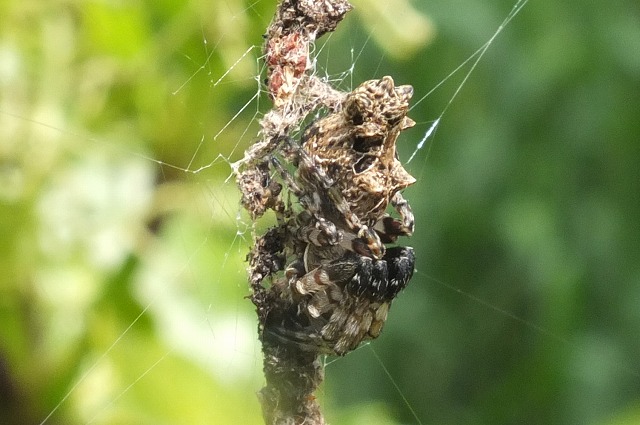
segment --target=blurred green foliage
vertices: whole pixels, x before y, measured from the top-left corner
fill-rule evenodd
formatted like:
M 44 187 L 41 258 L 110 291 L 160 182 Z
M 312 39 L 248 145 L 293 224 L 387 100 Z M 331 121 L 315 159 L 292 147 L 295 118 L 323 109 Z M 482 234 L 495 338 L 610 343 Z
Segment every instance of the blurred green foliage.
M 4 424 L 191 424 L 261 424 L 256 392 L 262 385 L 260 351 L 246 282 L 244 258 L 251 242 L 251 223 L 241 212 L 226 160 L 237 159 L 256 137 L 259 114 L 269 108 L 269 100 L 257 95 L 261 36 L 275 10 L 273 1 L 6 1 L 0 4 L 0 266 L 0 420 Z M 533 1 L 505 28 L 447 111 L 433 137 L 408 166 L 419 182 L 405 192 L 416 213 L 417 231 L 409 242 L 419 254 L 416 277 L 395 304 L 382 338 L 344 358 L 329 362 L 322 396 L 331 424 L 640 424 L 640 225 L 640 5 L 620 0 L 607 3 Z M 514 2 L 478 0 L 422 2 L 360 0 L 335 35 L 318 43 L 318 72 L 336 79 L 342 90 L 385 74 L 416 89 L 411 117 L 419 123 L 402 138 L 401 158 L 407 159 L 431 124 L 446 107 L 465 74 L 459 72 L 418 104 L 419 100 L 492 36 Z

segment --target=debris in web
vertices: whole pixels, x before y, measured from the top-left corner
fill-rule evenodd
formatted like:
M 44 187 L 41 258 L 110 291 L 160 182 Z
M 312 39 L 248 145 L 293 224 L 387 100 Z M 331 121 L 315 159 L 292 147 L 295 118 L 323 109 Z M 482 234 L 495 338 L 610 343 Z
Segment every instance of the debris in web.
M 254 234 L 254 244 L 248 256 L 251 299 L 256 307 L 259 337 L 262 342 L 266 385 L 259 393 L 265 424 L 325 424 L 314 394 L 323 379 L 322 355 L 345 355 L 364 342 L 380 335 L 392 302 L 413 276 L 415 257 L 412 247 L 386 247 L 402 236 L 410 236 L 414 228 L 414 217 L 409 204 L 401 195 L 401 190 L 416 182 L 399 161 L 396 152 L 396 142 L 401 131 L 416 124 L 407 115 L 413 90 L 409 85 L 396 86 L 390 76 L 364 82 L 351 92 L 341 92 L 313 74 L 312 45 L 318 37 L 333 30 L 352 7 L 346 0 L 282 0 L 265 37 L 264 51 L 267 68 L 266 87 L 274 106 L 261 120 L 259 138 L 232 167 L 242 195 L 241 203 L 254 221 L 273 210 L 276 222 L 261 235 Z M 321 114 L 301 132 L 301 127 L 311 113 Z M 386 211 L 390 205 L 397 211 L 393 216 Z

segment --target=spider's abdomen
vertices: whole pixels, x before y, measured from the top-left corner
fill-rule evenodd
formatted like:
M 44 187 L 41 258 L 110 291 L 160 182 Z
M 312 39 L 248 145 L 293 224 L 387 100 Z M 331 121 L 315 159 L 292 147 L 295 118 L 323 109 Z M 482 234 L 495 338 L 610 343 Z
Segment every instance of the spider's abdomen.
M 311 124 L 306 130 L 303 137 L 303 149 L 310 157 L 314 166 L 318 168 L 335 183 L 354 214 L 364 223 L 375 223 L 385 212 L 393 196 L 399 191 L 416 182 L 414 178 L 408 173 L 397 158 L 396 151 L 396 144 L 399 132 L 414 125 L 414 121 L 407 117 L 408 104 L 413 92 L 411 86 L 395 86 L 391 77 L 384 77 L 379 80 L 371 80 L 364 83 L 347 95 L 342 105 L 342 110 L 329 115 Z M 300 170 L 308 175 L 314 170 Z

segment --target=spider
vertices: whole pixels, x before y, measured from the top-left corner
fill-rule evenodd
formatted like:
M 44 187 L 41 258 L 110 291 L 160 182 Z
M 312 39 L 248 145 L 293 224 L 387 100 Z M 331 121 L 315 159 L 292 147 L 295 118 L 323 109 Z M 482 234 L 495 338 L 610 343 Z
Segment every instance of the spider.
M 356 348 L 363 340 L 379 337 L 392 301 L 412 277 L 415 261 L 414 250 L 409 247 L 385 248 L 385 243 L 395 242 L 399 236 L 410 236 L 414 229 L 414 217 L 408 203 L 399 192 L 416 181 L 404 168 L 397 157 L 396 144 L 399 132 L 416 124 L 406 115 L 413 90 L 409 85 L 396 86 L 390 76 L 367 81 L 345 96 L 340 108 L 311 124 L 303 133 L 301 145 L 289 138 L 279 139 L 281 155 L 297 168 L 293 176 L 274 155 L 269 160 L 304 209 L 289 220 L 280 217 L 293 241 L 292 251 L 294 259 L 286 269 L 281 284 L 292 301 L 286 312 L 270 312 L 265 329 L 277 338 L 309 349 L 331 354 L 343 355 Z M 390 203 L 401 217 L 397 220 L 386 213 Z M 274 203 L 262 200 L 263 205 Z M 267 187 L 266 179 L 261 186 Z

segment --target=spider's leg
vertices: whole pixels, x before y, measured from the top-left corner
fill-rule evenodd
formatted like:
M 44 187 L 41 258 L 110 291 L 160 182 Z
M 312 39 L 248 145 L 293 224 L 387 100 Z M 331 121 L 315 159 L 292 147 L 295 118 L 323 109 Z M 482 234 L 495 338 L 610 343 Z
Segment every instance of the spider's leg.
M 361 255 L 378 259 L 384 256 L 385 248 L 379 236 L 375 231 L 364 224 L 356 214 L 352 211 L 350 205 L 336 186 L 328 188 L 327 193 L 330 203 L 337 211 L 341 217 L 343 217 L 347 227 L 353 231 L 354 237 L 343 239 L 343 245 L 344 247 Z
M 387 214 L 383 215 L 376 223 L 374 227 L 375 231 L 380 235 L 382 242 L 387 243 L 392 243 L 396 241 L 399 236 L 409 236 L 413 233 L 414 227 L 414 216 L 410 206 L 398 191 L 391 199 L 391 203 L 399 213 L 401 220 L 396 219 Z
M 359 254 L 376 259 L 380 259 L 384 254 L 385 248 L 377 232 L 363 223 L 357 215 L 352 211 L 350 206 L 338 188 L 334 186 L 329 188 L 327 192 L 331 204 L 339 213 L 344 220 L 348 228 L 352 230 L 356 237 L 352 239 L 344 241 L 344 247 Z
M 352 212 L 348 203 L 344 198 L 339 190 L 325 174 L 316 172 L 322 168 L 315 166 L 312 158 L 300 149 L 298 157 L 298 167 L 306 172 L 300 173 L 302 182 L 311 188 L 311 193 L 305 191 L 288 170 L 287 171 L 277 158 L 272 157 L 271 161 L 274 167 L 279 173 L 291 192 L 295 195 L 303 206 L 316 218 L 315 229 L 311 229 L 305 239 L 317 245 L 334 244 L 341 242 L 341 237 L 334 223 L 324 218 L 322 208 L 323 200 L 320 193 L 325 193 L 330 203 L 344 219 L 348 228 L 353 229 L 358 238 L 345 242 L 345 247 L 360 254 L 380 259 L 384 253 L 384 247 L 377 233 L 363 224 L 357 216 Z M 313 179 L 310 175 L 313 170 Z
M 259 163 L 265 162 L 265 159 L 271 157 L 275 151 L 277 151 L 281 144 L 290 140 L 287 137 L 279 136 L 273 137 L 266 137 L 255 142 L 250 148 L 245 151 L 243 158 L 230 164 L 233 173 L 237 175 L 240 174 L 240 170 L 259 166 Z
M 400 192 L 396 192 L 390 201 L 392 205 L 400 215 L 402 222 L 402 226 L 401 230 L 403 234 L 409 236 L 413 233 L 414 229 L 415 223 L 414 215 L 408 201 L 406 201 Z
M 367 227 L 353 211 L 340 190 L 326 174 L 322 167 L 317 166 L 312 156 L 311 156 L 292 140 L 287 138 L 283 140 L 285 148 L 285 154 L 298 169 L 298 174 L 301 184 L 287 171 L 277 158 L 271 156 L 271 162 L 291 191 L 298 199 L 303 206 L 317 218 L 316 229 L 327 238 L 322 237 L 308 238 L 309 241 L 318 245 L 339 243 L 342 239 L 334 223 L 324 217 L 337 215 L 343 219 L 348 229 L 352 230 L 358 237 L 342 243 L 344 247 L 365 256 L 380 259 L 384 254 L 385 248 L 376 231 Z M 322 210 L 322 205 L 330 205 L 335 211 L 328 212 Z M 302 187 L 308 187 L 311 189 L 305 191 Z
M 305 226 L 301 226 L 298 231 L 297 235 L 299 239 L 305 242 L 319 247 L 333 245 L 337 245 L 341 243 L 343 239 L 343 232 L 337 229 L 334 223 L 321 217 L 315 217 L 314 224 L 309 224 Z
M 272 157 L 271 162 L 274 167 L 279 173 L 284 182 L 292 193 L 297 197 L 300 203 L 315 219 L 313 225 L 302 226 L 299 235 L 302 240 L 319 246 L 328 245 L 334 245 L 340 243 L 343 234 L 337 229 L 335 224 L 323 217 L 320 204 L 321 200 L 314 185 L 308 185 L 312 188 L 311 192 L 304 190 L 302 186 L 298 183 L 292 175 L 280 162 L 277 158 Z
M 343 218 L 346 227 L 355 233 L 359 240 L 343 244 L 346 248 L 363 255 L 379 259 L 384 255 L 385 248 L 376 232 L 361 222 L 360 218 L 354 213 L 335 182 L 327 175 L 323 167 L 319 166 L 311 155 L 291 139 L 285 139 L 285 154 L 298 168 L 298 175 L 304 186 L 312 187 L 312 194 L 307 193 L 303 195 L 305 200 L 296 194 L 301 201 L 317 218 L 321 229 L 336 244 L 341 238 L 332 237 L 335 233 L 332 228 L 336 225 L 329 220 L 324 220 L 324 216 L 331 217 L 336 215 Z M 329 205 L 333 211 L 322 211 L 323 206 Z M 288 181 L 293 180 L 288 172 L 288 176 L 282 176 Z M 299 185 L 294 186 L 299 189 Z
M 298 198 L 303 205 L 308 206 L 309 202 L 309 197 L 307 193 L 300 187 L 291 174 L 282 164 L 276 157 L 271 157 L 270 160 L 274 167 L 278 172 L 290 191 Z

